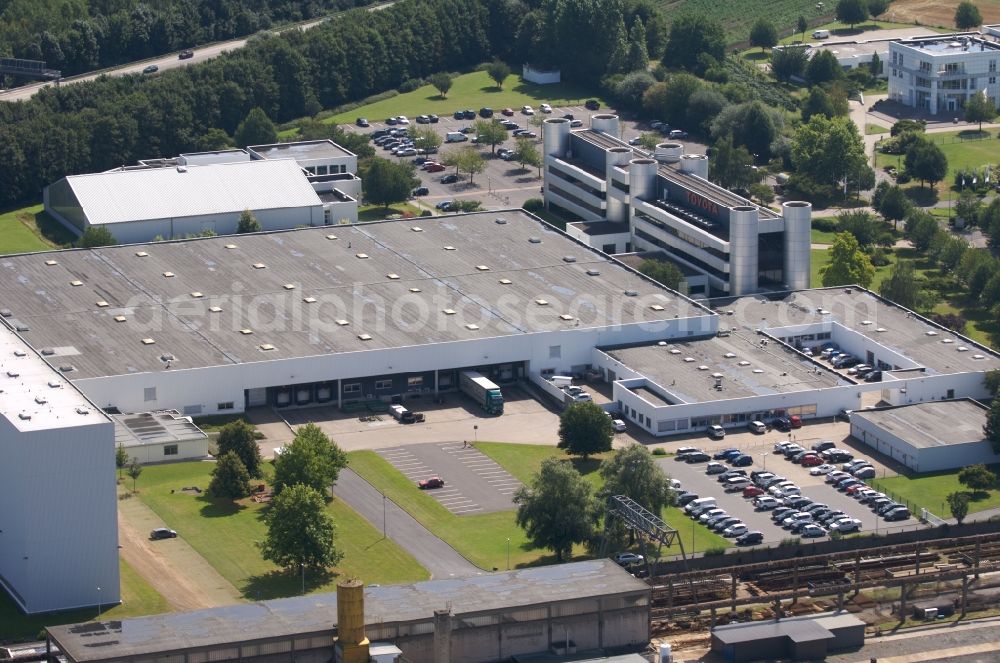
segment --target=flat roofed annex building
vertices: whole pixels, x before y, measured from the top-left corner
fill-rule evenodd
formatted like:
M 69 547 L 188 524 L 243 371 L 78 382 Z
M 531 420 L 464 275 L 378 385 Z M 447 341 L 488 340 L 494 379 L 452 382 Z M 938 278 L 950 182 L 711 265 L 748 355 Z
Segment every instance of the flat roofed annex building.
M 609 254 L 637 251 L 660 251 L 679 264 L 706 276 L 708 290 L 693 283 L 689 292 L 696 297 L 749 294 L 762 289 L 790 290 L 810 287 L 811 203 L 798 201 L 784 202 L 781 214 L 756 204 L 708 181 L 708 157 L 696 154 L 684 154 L 682 143 L 663 142 L 651 154 L 619 140 L 620 126 L 617 115 L 599 114 L 591 116 L 589 129 L 572 130 L 568 119 L 551 117 L 543 122 L 545 201 L 583 220 L 566 226 L 568 234 Z
M 31 614 L 117 603 L 120 597 L 114 453 L 114 426 L 107 416 L 7 327 L 0 325 L 0 584 L 22 611 Z
M 933 114 L 959 114 L 971 96 L 983 92 L 995 109 L 1000 101 L 1000 86 L 997 69 L 1000 58 L 1000 45 L 979 35 L 952 34 L 896 41 L 890 44 L 889 60 L 885 65 L 889 74 L 889 99 Z
M 648 643 L 650 587 L 607 558 L 582 562 L 486 574 L 469 578 L 432 580 L 415 584 L 365 588 L 364 593 L 365 633 L 372 642 L 391 642 L 400 649 L 408 662 L 429 663 L 444 660 L 461 663 L 507 660 L 516 655 L 544 652 L 569 640 L 579 650 L 644 646 Z M 338 616 L 336 593 L 325 593 L 196 611 L 48 628 L 49 637 L 70 663 L 97 663 L 127 660 L 137 663 L 181 659 L 193 663 L 236 661 L 274 662 L 291 660 L 321 663 L 331 660 Z M 439 651 L 447 652 L 446 659 L 435 654 Z
M 521 210 L 310 229 L 4 257 L 0 288 L 12 324 L 36 347 L 53 349 L 50 361 L 101 406 L 132 413 L 173 407 L 185 415 L 213 414 L 258 405 L 280 406 L 382 399 L 456 389 L 458 370 L 475 369 L 502 383 L 523 379 L 551 363 L 585 369 L 597 344 L 637 342 L 650 337 L 713 333 L 717 319 L 710 311 L 574 240 Z
M 918 403 L 854 412 L 851 416 L 851 435 L 877 450 L 918 472 L 932 472 L 952 469 L 978 464 L 992 464 L 1000 462 L 1000 455 L 996 454 L 983 432 L 988 409 L 980 403 L 967 399 Z

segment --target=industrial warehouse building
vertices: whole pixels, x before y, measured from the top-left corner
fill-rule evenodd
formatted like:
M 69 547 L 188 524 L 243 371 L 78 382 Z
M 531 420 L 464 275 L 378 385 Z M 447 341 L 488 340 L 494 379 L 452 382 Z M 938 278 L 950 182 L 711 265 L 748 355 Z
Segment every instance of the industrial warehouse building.
M 814 615 L 804 615 L 769 621 L 741 623 L 718 626 L 712 629 L 711 643 L 712 651 L 721 655 L 725 661 L 735 663 L 781 660 L 794 661 L 809 661 L 824 660 L 828 654 L 845 649 L 857 649 L 863 646 L 865 641 L 865 623 L 847 612 L 833 612 Z
M 584 221 L 568 224 L 566 233 L 609 254 L 657 250 L 686 270 L 700 273 L 704 279 L 688 279 L 689 293 L 695 297 L 750 294 L 762 290 L 796 290 L 810 287 L 811 203 L 796 201 L 785 202 L 779 215 L 708 181 L 708 159 L 705 155 L 683 154 L 682 143 L 661 143 L 651 155 L 620 140 L 620 123 L 617 115 L 600 114 L 592 116 L 590 129 L 571 130 L 569 120 L 551 117 L 543 122 L 544 155 L 544 198 L 547 206 L 555 206 Z
M 851 435 L 859 440 L 917 472 L 923 473 L 954 469 L 976 464 L 991 464 L 1000 462 L 1000 455 L 996 454 L 983 432 L 986 421 L 987 408 L 980 403 L 967 399 L 919 403 L 856 412 L 851 415 Z
M 119 602 L 120 597 L 113 422 L 8 328 L 0 327 L 0 540 L 0 584 L 22 611 L 32 614 Z
M 208 436 L 192 422 L 190 417 L 181 416 L 175 409 L 166 411 L 111 415 L 115 425 L 115 444 L 125 449 L 129 457 L 145 464 L 207 458 L 209 454 L 208 447 Z
M 357 222 L 357 199 L 361 192 L 360 181 L 354 174 L 357 167 L 356 155 L 328 140 L 251 147 L 247 149 L 188 154 L 170 159 L 148 159 L 135 166 L 99 173 L 67 176 L 45 188 L 43 195 L 45 211 L 79 235 L 91 227 L 107 228 L 119 243 L 133 243 L 198 235 L 203 233 L 234 234 L 244 209 L 252 212 L 266 231 L 299 227 L 353 223 Z
M 469 578 L 434 580 L 415 584 L 366 588 L 363 599 L 364 634 L 371 643 L 392 643 L 412 663 L 474 663 L 505 660 L 518 655 L 559 650 L 584 650 L 646 647 L 650 636 L 650 587 L 608 559 L 495 573 Z M 128 660 L 135 662 L 174 660 L 194 663 L 233 661 L 324 663 L 333 659 L 340 618 L 348 619 L 333 592 L 195 611 L 105 622 L 49 627 L 49 639 L 71 663 L 92 663 Z

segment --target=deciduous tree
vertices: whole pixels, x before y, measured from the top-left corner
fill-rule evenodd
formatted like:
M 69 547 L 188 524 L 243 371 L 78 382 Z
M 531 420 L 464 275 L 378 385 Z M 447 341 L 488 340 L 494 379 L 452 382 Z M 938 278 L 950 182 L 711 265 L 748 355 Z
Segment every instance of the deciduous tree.
M 956 519 L 958 525 L 961 525 L 968 513 L 970 499 L 968 494 L 964 492 L 955 492 L 947 495 L 946 499 L 952 516 Z
M 867 0 L 867 6 L 868 12 L 874 20 L 878 20 L 878 17 L 885 13 L 888 8 L 889 0 Z
M 532 139 L 528 138 L 518 138 L 515 143 L 514 156 L 511 158 L 522 166 L 520 167 L 530 166 L 540 170 L 543 163 L 540 152 Z
M 121 478 L 122 470 L 129 464 L 129 456 L 124 444 L 119 443 L 116 449 L 116 454 L 115 458 L 116 466 L 118 470 L 119 478 Z
M 915 208 L 911 210 L 907 217 L 904 229 L 904 234 L 912 242 L 917 250 L 923 252 L 929 248 L 933 239 L 937 233 L 941 232 L 940 226 L 934 217 L 924 210 Z
M 412 164 L 404 163 L 395 163 L 379 157 L 372 158 L 363 173 L 362 183 L 365 199 L 369 203 L 386 207 L 404 201 L 409 197 L 411 190 L 420 182 L 414 175 Z
M 771 57 L 771 71 L 778 80 L 787 81 L 794 77 L 803 77 L 808 63 L 807 47 L 796 45 L 772 50 Z
M 86 248 L 91 248 L 115 245 L 117 242 L 110 230 L 105 226 L 89 226 L 83 233 L 77 243 L 79 247 Z
M 974 492 L 987 491 L 995 487 L 997 482 L 997 475 L 983 464 L 975 464 L 961 469 L 958 475 L 958 481 Z
M 293 439 L 274 460 L 275 471 L 273 484 L 275 493 L 280 493 L 287 487 L 302 484 L 312 488 L 322 495 L 327 495 L 329 490 L 336 481 L 341 470 L 347 466 L 347 456 L 317 425 L 310 423 L 297 430 Z
M 571 556 L 573 544 L 586 543 L 593 535 L 597 513 L 590 486 L 570 464 L 553 458 L 548 458 L 543 461 L 539 472 L 532 481 L 530 487 L 522 486 L 515 494 L 513 500 L 517 506 L 516 523 L 524 529 L 531 544 L 536 547 L 552 550 L 558 562 L 562 562 Z
M 442 72 L 434 73 L 428 78 L 428 82 L 437 90 L 442 98 L 446 97 L 453 84 L 453 79 L 448 73 Z
M 965 120 L 968 122 L 977 122 L 979 126 L 979 131 L 982 132 L 982 122 L 990 122 L 997 116 L 997 109 L 993 102 L 980 90 L 974 94 L 967 100 L 964 111 Z
M 744 146 L 734 146 L 731 133 L 717 140 L 714 146 L 713 157 L 709 163 L 711 180 L 728 189 L 745 188 L 757 180 L 757 175 L 751 168 L 754 158 Z
M 922 279 L 917 278 L 912 262 L 908 260 L 898 260 L 892 267 L 889 277 L 882 282 L 879 289 L 880 295 L 910 310 L 916 310 L 923 308 L 926 298 L 922 289 Z
M 672 24 L 663 57 L 663 63 L 666 67 L 683 69 L 700 74 L 704 72 L 704 60 L 698 59 L 702 54 L 707 55 L 715 61 L 722 61 L 725 54 L 725 33 L 720 23 L 704 14 L 689 13 L 678 17 Z
M 577 402 L 567 407 L 560 416 L 559 439 L 558 447 L 565 450 L 568 454 L 581 456 L 585 459 L 591 455 L 611 450 L 613 435 L 611 420 L 600 406 L 592 402 Z
M 820 50 L 813 57 L 809 59 L 805 69 L 805 77 L 809 84 L 814 86 L 838 80 L 843 77 L 843 69 L 832 52 L 827 50 Z
M 791 152 L 792 160 L 799 173 L 820 184 L 835 185 L 846 179 L 849 174 L 867 166 L 867 159 L 864 150 L 864 143 L 854 123 L 848 119 L 839 117 L 831 119 L 815 115 L 798 128 L 793 138 Z
M 977 5 L 967 0 L 964 0 L 958 4 L 955 13 L 954 20 L 956 27 L 960 30 L 969 30 L 979 27 L 982 23 L 982 17 Z
M 808 22 L 805 17 L 800 15 L 797 20 L 796 27 L 797 31 L 801 34 L 801 40 L 804 44 L 805 40 L 805 33 L 808 28 Z
M 274 497 L 263 516 L 267 529 L 266 538 L 258 544 L 264 558 L 291 572 L 307 569 L 324 570 L 336 565 L 342 556 L 335 543 L 336 528 L 334 523 L 326 511 L 324 493 L 306 485 L 298 484 L 289 487 Z
M 836 16 L 838 20 L 844 23 L 848 23 L 852 30 L 855 25 L 864 21 L 869 17 L 869 10 L 866 0 L 839 0 L 836 7 Z
M 991 403 L 987 416 L 986 424 L 984 426 L 984 434 L 989 441 L 995 453 L 1000 454 L 1000 398 L 994 398 Z
M 474 133 L 476 134 L 478 143 L 489 145 L 493 154 L 495 154 L 497 145 L 505 141 L 508 137 L 508 133 L 506 128 L 498 122 L 493 120 L 478 120 L 473 124 Z
M 904 161 L 907 173 L 912 177 L 920 180 L 922 184 L 926 182 L 933 188 L 936 183 L 944 178 L 947 173 L 948 164 L 946 155 L 937 145 L 924 138 L 918 138 L 912 142 L 906 153 Z
M 883 217 L 887 221 L 892 222 L 894 230 L 897 226 L 898 222 L 906 218 L 912 208 L 912 204 L 900 186 L 894 185 L 886 189 L 876 209 Z
M 502 89 L 504 81 L 511 75 L 510 67 L 504 62 L 497 60 L 489 64 L 486 70 L 488 75 L 496 84 L 499 89 Z
M 604 481 L 604 485 L 597 494 L 602 501 L 613 495 L 623 495 L 629 497 L 652 513 L 658 515 L 664 508 L 673 504 L 675 499 L 675 493 L 670 487 L 669 477 L 662 471 L 647 448 L 641 445 L 630 445 L 616 451 L 601 463 L 599 472 Z
M 227 498 L 233 500 L 243 498 L 249 495 L 251 489 L 250 474 L 239 456 L 233 450 L 219 456 L 212 472 L 212 477 L 209 487 L 209 491 L 214 497 Z
M 483 172 L 486 165 L 485 161 L 481 154 L 473 147 L 469 146 L 458 150 L 458 161 L 457 166 L 459 170 L 469 173 L 470 177 L 470 183 L 473 183 L 474 175 Z
M 262 230 L 262 226 L 253 213 L 249 209 L 245 209 L 240 216 L 237 227 L 237 233 L 241 234 L 259 232 Z
M 765 18 L 760 18 L 753 25 L 750 32 L 750 44 L 761 48 L 762 52 L 766 49 L 773 48 L 778 42 L 778 36 L 777 31 L 773 23 Z
M 668 288 L 677 291 L 684 277 L 680 269 L 673 263 L 661 260 L 651 258 L 647 258 L 642 261 L 638 267 L 638 271 L 660 283 Z
M 136 484 L 137 480 L 143 471 L 143 466 L 139 463 L 137 458 L 133 458 L 127 469 L 127 473 L 133 481 L 133 493 L 136 493 Z
M 250 478 L 258 479 L 263 476 L 261 466 L 263 461 L 256 439 L 256 429 L 242 418 L 225 424 L 220 430 L 217 445 L 217 457 L 220 458 L 229 453 L 233 453 L 240 459 Z
M 234 137 L 236 144 L 241 147 L 274 143 L 277 139 L 277 134 L 274 124 L 262 108 L 254 107 L 247 115 L 237 128 Z
M 866 288 L 870 285 L 874 277 L 875 270 L 868 256 L 860 247 L 854 235 L 848 232 L 841 232 L 836 235 L 833 243 L 828 250 L 830 257 L 829 263 L 822 271 L 822 282 L 825 287 L 856 284 Z
M 647 47 L 646 34 L 646 30 L 641 18 L 637 16 L 634 21 L 629 33 L 629 39 L 628 50 L 626 60 L 626 71 L 632 72 L 637 71 L 646 71 L 649 64 L 649 55 Z

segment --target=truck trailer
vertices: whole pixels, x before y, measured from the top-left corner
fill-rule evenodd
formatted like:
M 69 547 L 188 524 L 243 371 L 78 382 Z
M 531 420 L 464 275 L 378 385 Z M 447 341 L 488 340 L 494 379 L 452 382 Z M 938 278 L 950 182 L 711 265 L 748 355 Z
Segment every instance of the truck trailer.
M 503 414 L 503 398 L 499 386 L 478 372 L 472 371 L 463 371 L 460 375 L 459 384 L 461 391 L 472 398 L 489 414 L 499 415 Z

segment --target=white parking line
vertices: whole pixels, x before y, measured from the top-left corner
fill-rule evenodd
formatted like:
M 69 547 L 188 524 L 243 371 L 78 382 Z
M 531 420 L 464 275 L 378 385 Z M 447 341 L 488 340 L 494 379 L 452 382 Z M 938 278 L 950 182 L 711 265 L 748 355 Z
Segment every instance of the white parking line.
M 478 476 L 483 477 L 508 476 L 512 476 L 508 472 L 502 469 L 490 469 L 475 472 Z
M 483 510 L 481 506 L 477 506 L 473 508 L 457 509 L 450 510 L 454 514 L 459 514 L 470 513 Z

